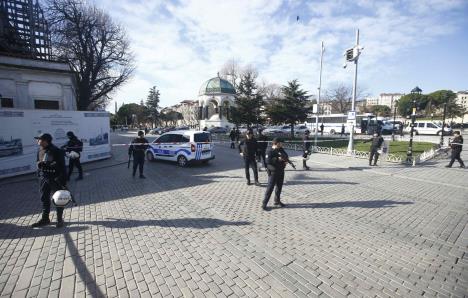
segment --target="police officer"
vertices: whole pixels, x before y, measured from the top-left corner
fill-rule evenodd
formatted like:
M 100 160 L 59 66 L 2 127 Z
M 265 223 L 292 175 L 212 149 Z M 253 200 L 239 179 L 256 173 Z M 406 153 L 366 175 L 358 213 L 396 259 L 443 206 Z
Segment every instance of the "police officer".
M 460 133 L 459 131 L 455 131 L 454 134 L 454 138 L 451 143 L 450 146 L 452 148 L 451 159 L 450 163 L 445 167 L 450 168 L 451 168 L 456 159 L 459 163 L 461 168 L 465 168 L 465 167 L 464 163 L 460 156 L 462 151 L 463 143 L 463 138 Z
M 262 203 L 262 209 L 268 212 L 267 205 L 273 191 L 276 185 L 274 205 L 276 206 L 285 207 L 285 204 L 281 202 L 280 198 L 284 179 L 285 168 L 288 160 L 289 159 L 287 154 L 282 147 L 282 140 L 278 138 L 275 138 L 272 143 L 272 147 L 269 151 L 267 155 L 267 169 L 269 176 L 268 180 L 268 184 L 263 202 Z
M 260 166 L 259 171 L 261 171 L 262 165 L 262 163 L 265 169 L 267 168 L 266 161 L 266 152 L 268 145 L 268 138 L 263 134 L 263 130 L 259 128 L 258 133 L 257 142 L 258 140 L 257 160 L 260 162 Z
M 306 170 L 310 170 L 306 163 L 307 161 L 308 156 L 311 154 L 310 149 L 312 144 L 310 140 L 310 131 L 308 130 L 306 130 L 303 139 L 303 169 Z
M 140 130 L 139 132 L 138 130 L 138 137 L 134 139 L 129 147 L 128 153 L 130 157 L 133 153 L 133 169 L 132 176 L 135 177 L 137 166 L 139 169 L 139 178 L 145 179 L 146 178 L 143 174 L 143 169 L 145 158 L 145 154 L 146 150 L 148 147 L 148 141 L 144 136 L 144 132 Z
M 68 153 L 75 152 L 79 155 L 75 158 L 71 157 L 69 159 L 68 174 L 67 181 L 69 181 L 73 171 L 74 166 L 76 166 L 78 170 L 79 175 L 77 179 L 75 180 L 82 180 L 83 178 L 83 172 L 82 167 L 80 161 L 80 152 L 82 152 L 83 147 L 83 143 L 76 137 L 72 131 L 68 131 L 66 136 L 70 139 L 69 140 L 66 144 L 61 147 L 63 149 Z
M 258 149 L 258 145 L 257 141 L 254 137 L 252 129 L 248 129 L 246 135 L 246 139 L 241 142 L 238 147 L 240 155 L 244 158 L 245 173 L 247 181 L 247 185 L 251 185 L 250 178 L 249 168 L 252 167 L 254 173 L 255 185 L 259 186 L 257 166 L 256 165 L 256 154 Z
M 374 137 L 370 140 L 364 142 L 371 142 L 371 145 L 369 153 L 369 166 L 377 166 L 377 163 L 379 156 L 378 150 L 382 148 L 381 147 L 384 141 L 383 137 L 380 136 L 378 132 L 374 132 L 373 136 Z M 373 164 L 372 165 L 372 160 L 374 160 Z
M 320 132 L 323 137 L 324 128 L 324 125 L 323 122 L 320 126 Z
M 235 129 L 233 127 L 230 132 L 229 137 L 231 141 L 230 147 L 231 149 L 235 149 L 236 133 Z
M 44 226 L 50 224 L 49 214 L 50 212 L 51 198 L 51 194 L 60 189 L 66 185 L 66 176 L 65 157 L 63 151 L 52 144 L 52 137 L 49 133 L 44 133 L 35 138 L 39 146 L 39 150 L 37 156 L 37 171 L 39 179 L 39 187 L 42 204 L 42 217 L 37 223 L 32 224 L 32 228 Z M 64 225 L 63 216 L 63 207 L 57 207 L 57 220 L 56 227 L 61 227 Z

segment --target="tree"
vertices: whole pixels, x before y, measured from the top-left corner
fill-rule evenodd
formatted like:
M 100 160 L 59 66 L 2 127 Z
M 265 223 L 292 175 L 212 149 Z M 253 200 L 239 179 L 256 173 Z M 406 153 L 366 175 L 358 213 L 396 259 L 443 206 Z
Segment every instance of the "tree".
M 429 100 L 432 109 L 437 108 L 440 112 L 442 117 L 445 102 L 447 106 L 446 112 L 449 118 L 460 117 L 466 113 L 466 112 L 463 106 L 457 103 L 457 94 L 450 90 L 439 90 L 428 94 Z M 431 108 L 431 114 L 432 110 Z
M 179 120 L 183 120 L 183 116 L 181 113 L 171 110 L 164 110 L 160 115 L 160 119 L 165 122 L 165 126 L 168 126 L 168 124 L 175 126 L 177 125 L 177 121 Z
M 220 77 L 229 81 L 234 87 L 237 91 L 238 81 L 239 78 L 240 80 L 241 72 L 241 67 L 236 59 L 232 58 L 233 59 L 228 60 L 222 67 L 219 73 Z
M 148 109 L 144 106 L 134 103 L 130 103 L 132 104 L 125 104 L 121 106 L 117 113 L 117 116 L 124 121 L 122 122 L 127 124 L 130 123 L 133 125 L 138 125 L 146 123 L 148 116 Z M 136 119 L 133 118 L 136 117 Z
M 297 80 L 292 80 L 286 85 L 282 87 L 282 93 L 284 97 L 272 101 L 270 105 L 267 106 L 266 113 L 273 124 L 283 123 L 281 122 L 290 124 L 291 128 L 291 137 L 294 138 L 294 128 L 295 124 L 305 121 L 312 108 L 307 98 L 307 92 L 301 89 L 300 90 L 300 85 Z
M 413 100 L 417 101 L 416 102 L 416 108 L 418 112 L 416 113 L 420 113 L 426 109 L 426 106 L 428 106 L 429 98 L 427 95 L 421 94 L 407 94 L 403 96 L 398 100 L 397 108 L 398 112 L 401 116 L 409 116 L 412 114 Z
M 154 87 L 150 88 L 146 103 L 146 107 L 148 108 L 149 116 L 152 121 L 152 124 L 155 125 L 158 121 L 159 116 L 160 114 L 159 109 L 160 109 L 159 105 L 160 99 L 160 94 L 159 90 L 157 90 L 156 86 L 152 86 Z
M 332 111 L 336 113 L 346 113 L 351 110 L 352 104 L 352 89 L 343 85 L 337 87 L 326 92 L 326 97 L 329 100 L 332 107 Z
M 376 115 L 379 116 L 387 117 L 391 115 L 391 108 L 385 105 L 377 105 L 369 107 L 369 110 Z
M 102 10 L 79 0 L 49 0 L 47 9 L 49 22 L 55 53 L 59 58 L 67 60 L 76 74 L 77 86 L 77 105 L 79 110 L 92 110 L 105 107 L 110 99 L 110 94 L 130 78 L 134 69 L 133 63 L 134 59 L 129 48 L 129 42 L 123 28 L 117 24 Z
M 240 122 L 245 124 L 249 127 L 253 124 L 259 124 L 263 122 L 261 118 L 261 109 L 263 105 L 263 100 L 262 95 L 258 92 L 257 87 L 255 80 L 256 76 L 254 72 L 250 71 L 246 71 L 241 75 L 241 80 L 237 89 L 236 106 L 234 111 L 234 115 L 238 117 Z

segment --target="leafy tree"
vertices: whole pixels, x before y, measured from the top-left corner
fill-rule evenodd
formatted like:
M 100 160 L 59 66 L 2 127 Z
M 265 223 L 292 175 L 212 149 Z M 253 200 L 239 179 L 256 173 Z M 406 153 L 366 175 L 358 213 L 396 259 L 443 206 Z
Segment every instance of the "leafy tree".
M 261 109 L 263 105 L 263 100 L 262 95 L 258 92 L 256 83 L 255 82 L 255 74 L 251 72 L 246 72 L 241 75 L 241 80 L 237 89 L 236 106 L 234 110 L 235 117 L 239 118 L 240 122 L 245 124 L 249 127 L 253 124 L 263 122 L 261 115 Z
M 80 0 L 49 0 L 46 11 L 49 22 L 55 55 L 67 61 L 76 74 L 77 88 L 77 102 L 78 110 L 92 110 L 105 107 L 110 99 L 109 95 L 128 80 L 134 71 L 134 59 L 129 47 L 129 42 L 123 27 L 113 21 L 105 11 Z
M 404 116 L 409 116 L 412 114 L 413 100 L 417 101 L 416 102 L 416 107 L 419 114 L 421 113 L 425 114 L 424 110 L 425 110 L 428 105 L 429 101 L 429 97 L 427 95 L 421 94 L 406 94 L 399 99 L 397 106 L 397 108 L 399 115 Z
M 370 107 L 370 111 L 378 116 L 380 116 L 387 117 L 391 115 L 391 108 L 385 105 L 376 105 Z
M 158 121 L 158 119 L 160 115 L 159 109 L 160 109 L 159 105 L 160 99 L 160 93 L 156 86 L 152 86 L 154 87 L 150 88 L 146 103 L 146 107 L 148 108 L 149 116 L 151 120 L 153 125 L 155 125 Z
M 148 115 L 148 109 L 144 106 L 138 104 L 132 103 L 130 104 L 125 104 L 121 106 L 117 113 L 117 116 L 121 119 L 123 123 L 130 123 L 133 125 L 139 125 L 146 122 Z M 133 115 L 135 115 L 136 119 L 133 118 Z
M 270 105 L 266 107 L 266 112 L 272 123 L 287 123 L 291 125 L 291 137 L 294 137 L 294 125 L 300 122 L 304 122 L 307 118 L 308 114 L 311 112 L 312 108 L 307 98 L 307 92 L 301 89 L 300 90 L 300 85 L 297 80 L 292 80 L 286 85 L 282 87 L 282 93 L 285 97 L 281 99 L 272 100 Z
M 460 117 L 466 112 L 463 106 L 457 103 L 457 94 L 450 90 L 439 90 L 428 94 L 429 100 L 431 104 L 431 107 L 439 110 L 441 116 L 443 115 L 444 105 L 446 102 L 447 106 L 446 110 L 446 114 L 449 118 Z M 431 112 L 432 114 L 432 109 Z

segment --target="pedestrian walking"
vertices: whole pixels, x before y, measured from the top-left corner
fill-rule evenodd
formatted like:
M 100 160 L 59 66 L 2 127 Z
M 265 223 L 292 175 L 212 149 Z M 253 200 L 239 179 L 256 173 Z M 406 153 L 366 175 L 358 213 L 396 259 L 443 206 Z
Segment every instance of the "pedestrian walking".
M 282 147 L 282 140 L 278 138 L 274 138 L 272 142 L 272 147 L 269 151 L 267 155 L 267 169 L 269 177 L 268 178 L 268 184 L 262 204 L 262 210 L 266 211 L 270 210 L 267 207 L 268 203 L 273 192 L 275 189 L 275 193 L 274 204 L 276 206 L 283 207 L 287 206 L 281 202 L 281 193 L 284 180 L 285 170 L 286 165 L 289 159 L 287 154 Z
M 235 129 L 233 127 L 230 132 L 229 137 L 231 141 L 230 147 L 231 149 L 235 149 L 236 133 Z
M 308 130 L 306 130 L 303 139 L 303 169 L 306 170 L 310 170 L 310 169 L 307 165 L 307 160 L 309 157 L 311 153 L 310 149 L 312 144 L 310 140 L 310 131 Z
M 371 142 L 371 144 L 369 154 L 369 166 L 377 166 L 377 162 L 380 154 L 379 153 L 379 149 L 380 151 L 384 141 L 384 140 L 382 136 L 377 132 L 374 132 L 373 136 L 374 137 L 369 140 L 365 141 L 366 142 Z M 373 159 L 373 163 L 372 165 L 372 161 Z
M 82 149 L 83 151 L 83 145 L 82 141 L 78 139 L 72 131 L 68 131 L 67 134 L 68 140 L 66 144 L 61 147 L 66 153 L 66 155 L 69 159 L 68 172 L 67 181 L 70 181 L 70 178 L 73 172 L 74 167 L 76 166 L 79 175 L 76 180 L 83 180 L 83 172 L 80 160 Z
M 267 168 L 266 161 L 266 152 L 268 145 L 268 138 L 263 134 L 263 130 L 259 128 L 258 133 L 258 135 L 257 139 L 258 143 L 257 158 L 257 160 L 260 164 L 259 170 L 260 172 L 262 168 L 262 164 L 265 169 Z
M 345 133 L 345 126 L 346 125 L 342 124 L 341 131 L 341 138 Z
M 320 131 L 322 137 L 323 135 L 324 129 L 324 125 L 323 122 L 320 126 Z
M 463 145 L 463 138 L 461 135 L 460 131 L 455 131 L 454 134 L 454 138 L 450 144 L 450 146 L 452 150 L 451 156 L 451 160 L 447 166 L 445 167 L 450 168 L 451 168 L 455 160 L 459 161 L 460 167 L 461 168 L 465 168 L 465 167 L 464 163 L 460 156 L 462 151 Z
M 235 137 L 236 135 L 236 143 L 239 144 L 240 138 L 241 133 L 240 132 L 239 128 L 236 128 Z
M 244 161 L 246 180 L 247 178 L 247 185 L 251 185 L 250 176 L 249 169 L 251 166 L 254 173 L 255 185 L 259 186 L 257 166 L 256 163 L 256 154 L 258 149 L 258 145 L 257 141 L 254 137 L 252 129 L 248 129 L 246 135 L 246 139 L 241 142 L 238 147 L 240 155 L 243 157 Z
M 136 171 L 138 167 L 139 170 L 139 178 L 145 179 L 146 178 L 143 174 L 143 170 L 145 159 L 145 154 L 146 150 L 148 147 L 148 141 L 144 136 L 144 132 L 140 130 L 138 133 L 138 137 L 134 139 L 129 147 L 128 153 L 129 157 L 129 159 L 132 154 L 133 156 L 133 166 L 132 177 L 135 177 Z
M 44 226 L 50 224 L 50 218 L 49 218 L 51 203 L 51 195 L 56 191 L 65 187 L 66 185 L 66 176 L 65 157 L 64 152 L 57 147 L 52 142 L 52 137 L 49 133 L 44 133 L 35 138 L 40 149 L 39 150 L 37 156 L 37 172 L 39 179 L 39 186 L 40 196 L 42 203 L 42 216 L 39 221 L 31 225 L 34 228 Z M 57 220 L 56 227 L 63 227 L 64 223 L 63 218 L 63 207 L 56 207 L 57 213 Z

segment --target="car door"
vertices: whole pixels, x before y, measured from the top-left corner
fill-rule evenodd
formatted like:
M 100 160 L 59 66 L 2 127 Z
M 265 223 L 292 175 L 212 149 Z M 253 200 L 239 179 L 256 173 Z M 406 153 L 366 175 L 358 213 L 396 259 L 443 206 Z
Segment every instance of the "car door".
M 168 144 L 171 138 L 172 138 L 172 134 L 166 134 L 155 140 L 154 145 L 152 145 L 153 151 L 154 154 L 156 159 L 167 160 L 168 160 L 169 156 Z

